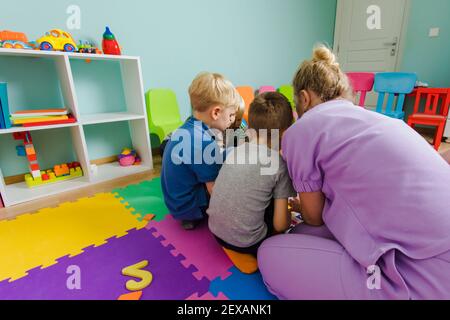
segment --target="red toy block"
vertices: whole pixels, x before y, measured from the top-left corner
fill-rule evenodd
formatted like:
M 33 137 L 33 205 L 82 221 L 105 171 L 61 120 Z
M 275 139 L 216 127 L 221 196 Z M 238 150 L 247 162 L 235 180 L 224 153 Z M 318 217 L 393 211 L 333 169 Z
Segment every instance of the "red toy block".
M 78 162 L 73 162 L 72 164 L 74 168 L 81 167 L 81 164 Z
M 39 171 L 40 169 L 39 164 L 37 163 L 31 164 L 30 162 L 30 167 L 31 171 Z
M 16 140 L 21 140 L 25 142 L 23 143 L 32 143 L 32 141 L 31 134 L 28 132 L 16 132 L 18 133 L 13 133 L 13 138 Z
M 43 174 L 42 176 L 42 180 L 45 181 L 51 180 L 50 179 L 50 178 L 48 174 Z
M 35 154 L 31 155 L 28 155 L 27 158 L 29 162 L 37 161 L 37 155 Z

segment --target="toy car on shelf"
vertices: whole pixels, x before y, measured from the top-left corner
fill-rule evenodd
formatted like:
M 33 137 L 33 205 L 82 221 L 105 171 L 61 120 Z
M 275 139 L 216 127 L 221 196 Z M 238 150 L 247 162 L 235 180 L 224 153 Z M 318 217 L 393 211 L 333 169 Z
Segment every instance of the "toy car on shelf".
M 0 31 L 0 47 L 8 49 L 34 49 L 34 45 L 28 41 L 27 37 L 25 33 L 19 32 L 15 32 L 7 30 L 3 30 L 5 31 Z
M 74 52 L 78 51 L 77 45 L 74 40 L 70 34 L 62 30 L 58 29 L 53 29 L 48 32 L 42 37 L 37 40 L 40 50 L 49 51 L 55 50 L 56 51 Z
M 102 51 L 97 48 L 99 47 L 96 47 L 95 43 L 92 42 L 87 40 L 80 40 L 78 46 L 78 51 L 79 53 L 98 54 L 102 54 Z

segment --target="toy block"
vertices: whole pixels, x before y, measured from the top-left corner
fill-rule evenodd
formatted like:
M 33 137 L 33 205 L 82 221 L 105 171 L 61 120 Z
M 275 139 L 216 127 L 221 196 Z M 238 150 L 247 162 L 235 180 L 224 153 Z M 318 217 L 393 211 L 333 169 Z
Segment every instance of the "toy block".
M 15 132 L 17 133 L 13 133 L 13 136 L 14 140 L 26 140 L 26 132 Z
M 56 176 L 58 177 L 68 175 L 70 174 L 70 172 L 67 164 L 63 164 L 61 165 L 56 165 L 53 170 Z
M 17 154 L 19 157 L 23 157 L 27 155 L 26 154 L 25 147 L 23 146 L 16 146 Z
M 39 177 L 35 177 L 31 174 L 25 175 L 25 181 L 28 187 L 31 188 L 40 186 L 54 183 L 73 179 L 78 178 L 83 176 L 83 170 L 79 167 L 70 171 L 67 167 L 68 175 L 58 176 L 51 170 L 47 170 L 39 173 Z
M 31 172 L 38 171 L 40 172 L 41 170 L 41 168 L 39 168 L 39 164 L 35 163 L 36 164 L 30 164 L 30 170 Z
M 36 153 L 33 145 L 31 144 L 29 144 L 25 146 L 27 156 L 28 155 L 35 155 Z
M 41 178 L 41 174 L 40 170 L 35 170 L 31 172 L 33 173 L 32 174 L 33 178 Z
M 97 174 L 98 176 L 98 166 L 94 164 L 92 164 L 91 167 L 91 171 L 92 175 L 96 176 Z
M 28 155 L 27 158 L 29 162 L 37 162 L 37 155 L 35 154 L 33 155 Z
M 32 172 L 36 171 L 40 171 L 40 168 L 38 163 L 36 162 L 32 162 L 34 163 L 30 163 L 30 169 Z

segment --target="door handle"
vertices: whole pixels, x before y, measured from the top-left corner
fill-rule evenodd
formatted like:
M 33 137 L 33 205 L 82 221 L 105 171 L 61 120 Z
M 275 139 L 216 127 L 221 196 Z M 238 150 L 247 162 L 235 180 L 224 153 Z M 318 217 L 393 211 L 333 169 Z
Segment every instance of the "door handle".
M 386 46 L 397 46 L 398 42 L 398 37 L 395 37 L 392 42 L 387 42 L 383 44 Z

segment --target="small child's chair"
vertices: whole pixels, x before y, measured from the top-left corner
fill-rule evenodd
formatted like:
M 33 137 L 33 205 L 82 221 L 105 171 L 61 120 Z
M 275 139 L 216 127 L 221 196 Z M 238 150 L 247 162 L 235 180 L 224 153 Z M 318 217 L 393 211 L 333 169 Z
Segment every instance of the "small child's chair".
M 175 93 L 169 89 L 151 89 L 146 94 L 147 113 L 149 124 L 149 128 L 151 135 L 156 135 L 159 139 L 159 144 L 161 144 L 166 136 L 174 131 L 183 124 L 181 118 Z M 157 146 L 156 143 L 152 142 L 152 146 Z
M 366 93 L 372 91 L 374 84 L 375 77 L 374 73 L 358 72 L 351 72 L 347 74 L 355 94 L 360 94 L 359 106 L 364 107 L 365 105 Z
M 236 89 L 243 99 L 245 104 L 245 111 L 243 117 L 248 124 L 248 114 L 250 105 L 253 101 L 255 97 L 254 90 L 251 86 L 241 86 L 236 88 Z
M 450 101 L 450 88 L 419 88 L 417 91 L 413 114 L 408 117 L 408 125 L 413 128 L 417 124 L 421 125 L 434 126 L 436 127 L 436 131 L 433 144 L 435 149 L 439 150 L 443 135 L 449 111 Z M 421 97 L 425 97 L 426 99 L 424 111 L 420 111 L 420 107 Z
M 260 94 L 268 92 L 276 92 L 276 88 L 272 86 L 261 86 L 258 91 L 258 94 Z
M 299 119 L 298 118 L 298 115 L 296 111 L 296 108 L 294 100 L 294 90 L 292 85 L 282 85 L 278 90 L 278 92 L 284 95 L 289 101 L 293 110 L 293 115 L 295 120 Z
M 377 112 L 396 119 L 404 119 L 405 115 L 403 108 L 406 94 L 412 93 L 417 79 L 417 75 L 413 73 L 401 73 L 389 72 L 387 73 L 379 73 L 375 75 L 375 81 L 374 86 L 375 90 L 378 94 L 378 100 L 376 110 Z M 386 107 L 383 110 L 385 95 L 388 94 L 388 99 Z M 398 97 L 397 104 L 394 103 L 396 94 Z
M 293 109 L 295 109 L 294 96 L 294 90 L 292 85 L 282 85 L 278 90 L 278 92 L 284 95 L 289 101 Z

